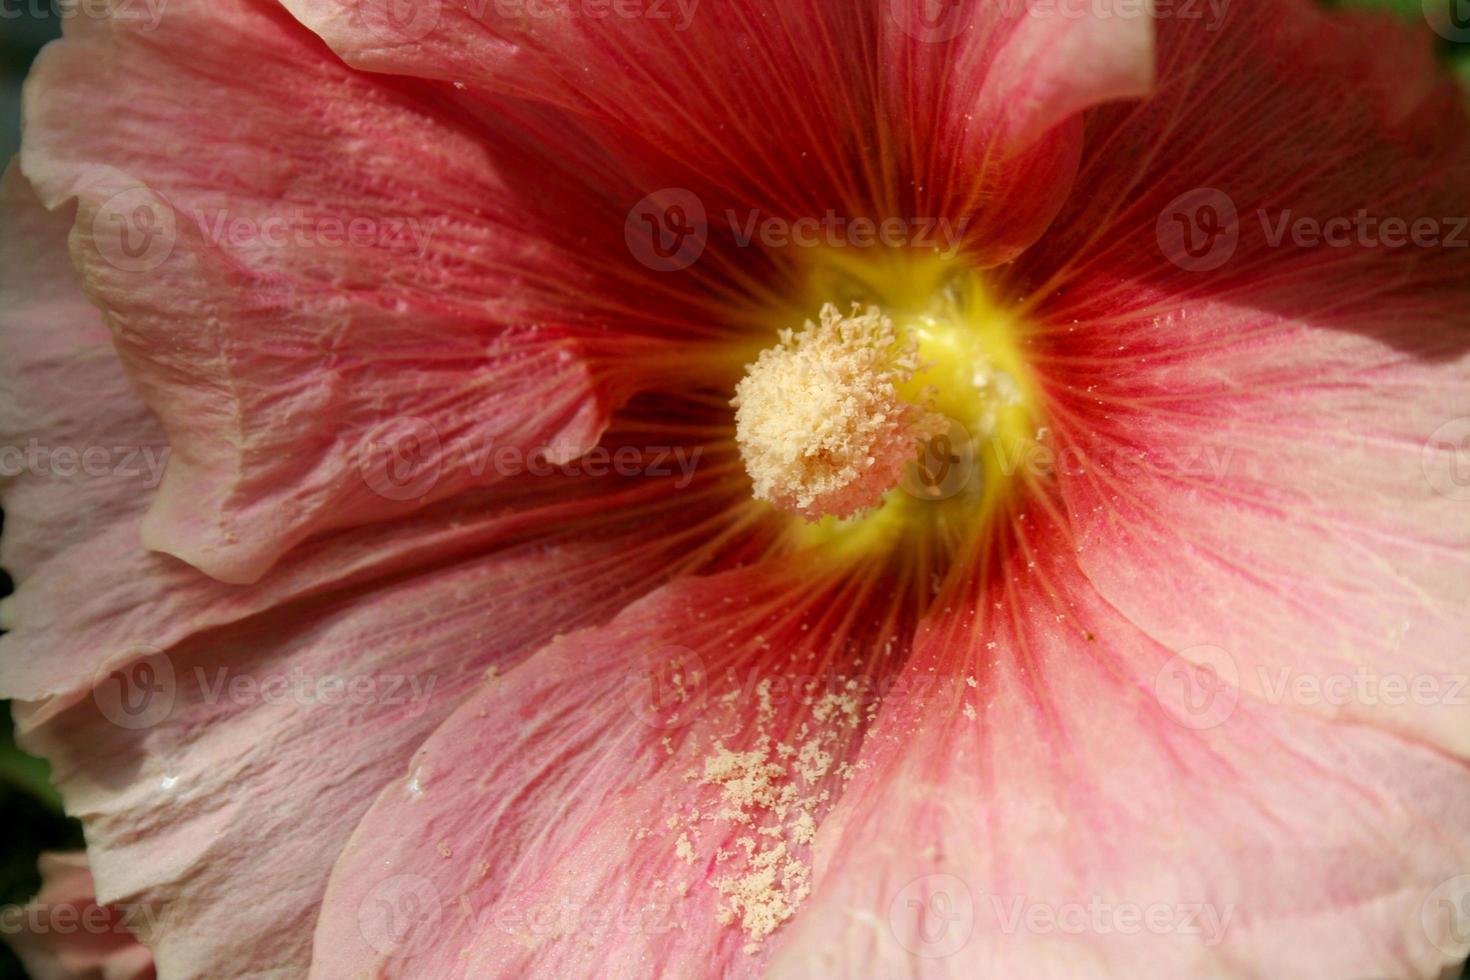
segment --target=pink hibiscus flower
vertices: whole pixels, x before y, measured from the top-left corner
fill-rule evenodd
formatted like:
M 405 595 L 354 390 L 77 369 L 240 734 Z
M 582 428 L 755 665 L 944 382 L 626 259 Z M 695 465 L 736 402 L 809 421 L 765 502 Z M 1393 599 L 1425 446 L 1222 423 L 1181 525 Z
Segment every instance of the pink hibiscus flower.
M 1458 89 L 1436 76 L 1426 41 L 1396 23 L 1279 0 L 1224 5 L 962 0 L 396 3 L 392 0 L 176 0 L 72 18 L 28 82 L 23 153 L 3 185 L 0 443 L 11 448 L 4 561 L 19 583 L 7 606 L 0 694 L 17 699 L 22 744 L 50 759 L 69 811 L 83 819 L 100 901 L 154 910 L 136 926 L 164 977 L 833 976 L 1432 976 L 1470 950 L 1470 742 L 1464 640 L 1470 621 L 1470 497 L 1463 466 L 1470 411 L 1470 129 Z

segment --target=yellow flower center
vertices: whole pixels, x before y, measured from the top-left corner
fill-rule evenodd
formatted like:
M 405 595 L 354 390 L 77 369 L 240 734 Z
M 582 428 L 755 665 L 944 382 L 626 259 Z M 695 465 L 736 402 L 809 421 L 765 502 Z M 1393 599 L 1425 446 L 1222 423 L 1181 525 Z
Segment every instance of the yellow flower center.
M 756 498 L 805 518 L 791 529 L 803 542 L 835 541 L 859 548 L 886 546 L 925 527 L 959 532 L 985 521 L 1009 491 L 1032 442 L 1038 438 L 1038 392 L 1023 355 L 1025 340 L 1019 322 L 985 290 L 980 275 L 960 261 L 906 252 L 857 252 L 832 249 L 819 253 L 805 271 L 799 296 L 764 313 L 779 340 L 749 363 L 735 393 L 736 437 Z

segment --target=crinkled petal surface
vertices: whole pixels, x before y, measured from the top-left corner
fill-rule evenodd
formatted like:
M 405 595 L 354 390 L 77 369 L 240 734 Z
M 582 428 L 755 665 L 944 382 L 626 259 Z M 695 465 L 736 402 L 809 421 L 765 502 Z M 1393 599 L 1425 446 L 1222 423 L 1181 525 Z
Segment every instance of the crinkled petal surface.
M 1224 22 L 1099 16 L 1091 5 L 729 3 L 638 20 L 517 16 L 498 4 L 176 3 L 154 31 L 126 18 L 72 24 L 31 81 L 24 170 L 63 228 L 100 318 L 63 286 L 54 228 L 0 241 L 48 243 L 5 275 L 7 340 L 27 364 L 0 402 L 7 438 L 37 417 L 68 439 L 172 449 L 157 501 L 140 478 L 25 473 L 4 486 L 20 529 L 5 547 L 22 574 L 0 683 L 22 697 L 26 744 L 52 758 L 68 806 L 85 820 L 101 897 L 166 907 L 167 927 L 144 931 L 165 976 L 833 975 L 1430 976 L 1466 952 L 1439 900 L 1463 898 L 1470 802 L 1465 711 L 1450 684 L 1465 673 L 1467 511 L 1455 464 L 1467 379 L 1466 249 L 1283 240 L 1281 218 L 1464 216 L 1470 210 L 1465 110 L 1403 29 L 1284 0 L 1214 11 Z M 947 218 L 1021 326 L 1047 425 L 1047 459 L 1018 461 L 1018 495 L 943 583 L 776 549 L 727 452 L 685 484 L 505 477 L 474 450 L 491 443 L 572 461 L 597 441 L 718 438 L 709 397 L 642 403 L 635 393 L 680 379 L 798 278 L 783 257 L 740 245 L 740 218 L 821 214 Z M 631 253 L 641 197 L 659 188 L 691 194 L 709 216 L 706 258 L 674 276 Z M 1359 674 L 1427 683 L 1440 698 L 1309 700 L 1292 683 Z M 411 252 L 352 220 L 425 232 Z M 96 388 L 85 408 L 56 387 Z M 40 229 L 33 202 L 16 226 Z
M 63 533 L 65 547 L 43 550 L 19 578 L 0 676 L 6 694 L 27 697 L 16 713 L 26 748 L 49 758 L 69 811 L 83 820 L 102 900 L 157 909 L 138 929 L 168 977 L 295 976 L 307 968 L 314 914 L 336 853 L 369 802 L 489 669 L 507 669 L 558 632 L 607 619 L 633 596 L 731 546 L 726 526 L 739 515 L 695 472 L 643 480 L 523 476 L 497 491 L 439 505 L 385 530 L 347 530 L 297 549 L 265 584 L 246 588 L 224 585 L 169 557 L 143 553 L 137 537 L 146 497 L 130 479 L 69 480 L 47 469 L 6 486 L 5 505 L 22 543 L 52 520 L 50 507 L 85 506 L 117 523 Z M 54 252 L 49 267 L 37 257 L 31 278 L 8 284 L 7 346 L 28 355 L 11 360 L 27 381 L 7 390 L 6 412 L 32 418 L 63 413 L 79 439 L 96 439 L 124 420 L 148 418 L 140 402 L 128 407 L 116 359 L 91 307 L 61 300 L 64 264 Z M 44 224 L 67 219 L 45 214 L 13 173 L 6 183 L 7 233 L 34 230 L 30 245 L 61 242 Z M 650 537 L 644 528 L 667 508 L 678 508 L 687 522 L 684 535 Z M 67 384 L 84 369 L 99 398 L 79 405 Z M 44 313 L 46 348 L 27 347 Z M 53 502 L 32 511 L 48 486 Z
M 508 165 L 491 133 L 444 97 L 367 78 L 345 68 L 286 14 L 260 3 L 175 3 L 155 27 L 125 18 L 69 20 L 67 39 L 43 51 L 27 87 L 24 169 L 49 208 L 74 198 L 80 203 L 73 250 L 92 298 L 106 312 L 131 377 L 168 432 L 173 457 L 144 528 L 147 542 L 229 582 L 254 582 L 288 549 L 319 530 L 378 522 L 499 477 L 476 450 L 505 446 L 558 461 L 575 458 L 597 441 L 617 394 L 593 371 L 589 332 L 547 320 L 575 305 L 537 303 L 537 295 L 572 296 L 587 284 L 501 175 Z M 639 347 L 630 343 L 619 351 L 630 365 Z

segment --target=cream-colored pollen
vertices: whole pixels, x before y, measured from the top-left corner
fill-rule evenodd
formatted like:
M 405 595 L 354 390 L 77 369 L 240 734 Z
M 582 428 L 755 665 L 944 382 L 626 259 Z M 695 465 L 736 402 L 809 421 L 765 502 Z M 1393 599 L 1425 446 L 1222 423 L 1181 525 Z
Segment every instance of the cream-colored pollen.
M 808 321 L 801 331 L 782 330 L 779 344 L 762 352 L 735 389 L 736 437 L 757 498 L 813 519 L 828 515 L 845 518 L 877 505 L 885 492 L 895 485 L 923 441 L 945 430 L 945 420 L 903 399 L 899 389 L 920 369 L 916 344 L 876 307 L 854 307 L 846 317 L 830 302 L 822 307 L 818 324 Z

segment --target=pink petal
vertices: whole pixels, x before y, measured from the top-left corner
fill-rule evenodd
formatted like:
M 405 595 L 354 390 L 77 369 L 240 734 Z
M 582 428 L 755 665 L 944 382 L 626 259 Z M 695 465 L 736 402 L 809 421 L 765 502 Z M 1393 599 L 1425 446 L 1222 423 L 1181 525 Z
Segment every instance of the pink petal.
M 7 447 L 0 487 L 6 514 L 2 562 L 15 578 L 24 579 L 63 557 L 145 503 L 167 456 L 162 432 L 125 380 L 102 318 L 83 296 L 66 250 L 70 219 L 45 212 L 17 168 L 11 166 L 0 182 L 0 297 L 0 333 L 7 355 L 0 359 L 0 445 Z M 77 393 L 86 393 L 86 409 L 78 409 Z
M 1226 650 L 1243 689 L 1283 707 L 1379 725 L 1466 756 L 1470 739 L 1460 687 L 1468 666 L 1464 638 L 1470 618 L 1470 509 L 1461 483 L 1470 367 L 1470 246 L 1390 247 L 1353 232 L 1342 247 L 1272 242 L 1273 225 L 1368 215 L 1428 221 L 1446 237 L 1470 210 L 1470 122 L 1450 81 L 1435 82 L 1427 41 L 1377 19 L 1337 18 L 1273 6 L 1235 9 L 1219 32 L 1166 32 L 1161 94 L 1144 109 L 1099 120 L 1095 138 L 1106 145 L 1181 147 L 1128 165 L 1094 159 L 1075 192 L 1086 204 L 1064 215 L 1017 271 L 1042 298 L 1027 314 L 1037 326 L 1031 342 L 1050 397 L 1056 472 L 1082 548 L 1078 560 L 1100 593 L 1157 642 L 1177 651 L 1205 645 Z M 1201 251 L 1202 266 L 1162 235 L 1182 197 L 1191 222 L 1194 207 L 1234 200 L 1236 235 L 1216 237 L 1217 255 Z M 1404 48 L 1408 75 L 1371 70 L 1384 45 Z M 1367 73 L 1362 97 L 1344 98 L 1346 78 Z M 1227 100 L 1213 86 L 1228 73 L 1238 92 Z
M 769 974 L 778 977 L 955 976 L 1098 977 L 1261 976 L 1430 976 L 1467 952 L 1447 912 L 1470 887 L 1470 854 L 1458 831 L 1470 817 L 1470 781 L 1463 764 L 1429 747 L 1364 726 L 1338 724 L 1257 703 L 1229 686 L 1216 688 L 1119 614 L 1091 584 L 1072 555 L 1078 544 L 1038 507 L 1021 519 L 1019 537 L 940 602 L 942 610 L 923 631 L 901 681 L 917 685 L 937 676 L 950 683 L 915 687 L 918 697 L 889 697 L 865 742 L 859 774 L 818 833 L 816 891 L 774 955 Z M 1191 685 L 1199 700 L 1185 702 L 1179 684 Z
M 807 869 L 809 835 L 841 790 L 875 698 L 912 625 L 893 603 L 894 583 L 879 575 L 855 574 L 845 581 L 806 558 L 772 561 L 709 578 L 681 580 L 631 606 L 608 626 L 560 638 L 507 678 L 489 683 L 435 734 L 364 819 L 335 870 L 317 936 L 313 976 L 756 976 L 771 941 L 750 927 L 764 914 L 773 929 L 782 924 L 781 899 L 800 905 L 795 883 Z M 780 848 L 779 869 L 794 863 L 792 888 L 756 889 L 751 905 L 735 903 L 732 886 Z M 724 749 L 774 767 L 740 788 L 707 767 L 728 758 Z M 790 786 L 789 811 L 751 801 Z M 874 644 L 887 643 L 893 659 L 874 652 Z
M 21 926 L 20 930 L 5 929 L 6 940 L 22 961 L 31 980 L 154 980 L 155 970 L 151 952 L 139 942 L 128 925 L 145 917 L 150 910 L 139 907 L 118 909 L 97 904 L 93 882 L 84 851 L 43 853 L 39 862 L 44 884 L 38 896 L 13 918 Z
M 763 218 L 894 217 L 931 221 L 928 230 L 910 233 L 939 241 L 933 222 L 942 219 L 982 266 L 1007 261 L 1038 235 L 1063 201 L 1081 150 L 1081 111 L 1100 102 L 1146 94 L 1153 76 L 1151 16 L 1102 17 L 1081 1 L 1008 10 L 975 0 L 946 3 L 937 30 L 924 17 L 933 0 L 894 0 L 854 5 L 805 0 L 774 5 L 741 0 L 715 4 L 649 5 L 643 16 L 585 16 L 575 4 L 538 17 L 539 5 L 422 3 L 397 9 L 385 0 L 287 0 L 286 6 L 350 64 L 380 72 L 449 82 L 499 106 L 506 95 L 548 103 L 571 114 L 631 172 L 643 195 L 660 187 L 691 188 L 709 216 L 710 251 L 733 247 L 727 239 L 754 214 Z
M 176 3 L 154 28 L 131 20 L 70 20 L 68 38 L 42 54 L 28 88 L 28 130 L 22 165 L 49 207 L 80 200 L 75 253 L 93 298 L 107 312 L 131 377 L 168 431 L 173 458 L 144 530 L 146 542 L 229 582 L 253 582 L 289 548 L 320 530 L 375 522 L 500 477 L 486 461 L 492 446 L 572 460 L 596 442 L 611 404 L 627 394 L 657 358 L 638 357 L 636 345 L 617 348 L 630 367 L 613 385 L 589 363 L 612 342 L 594 337 L 600 328 L 559 327 L 554 319 L 588 281 L 535 226 L 536 218 L 502 176 L 509 151 L 468 118 L 402 87 L 388 88 L 344 68 L 299 26 L 258 6 Z M 367 236 L 342 241 L 343 227 Z M 150 246 L 129 257 L 127 245 Z
M 34 542 L 9 613 L 14 631 L 0 640 L 0 689 L 33 700 L 16 708 L 26 747 L 50 758 L 69 811 L 82 817 L 104 900 L 156 910 L 141 930 L 170 977 L 216 977 L 242 970 L 304 972 L 316 907 L 338 849 L 372 798 L 490 667 L 507 669 L 558 631 L 602 620 L 665 578 L 761 544 L 746 532 L 721 480 L 732 461 L 702 458 L 681 444 L 684 459 L 700 465 L 661 476 L 524 475 L 496 489 L 437 504 L 396 525 L 330 534 L 300 547 L 259 587 L 224 586 L 170 557 L 143 554 L 136 541 L 143 499 L 130 480 L 67 481 L 51 470 L 10 483 L 4 497 L 12 530 L 58 525 L 61 549 L 46 548 L 39 529 L 6 541 Z M 129 395 L 94 318 L 67 296 L 60 258 L 66 217 L 42 212 L 15 174 L 4 185 L 7 219 L 0 255 L 15 256 L 11 230 L 28 237 L 35 259 L 5 265 L 4 295 L 22 382 L 7 387 L 2 417 L 24 439 L 22 420 L 57 416 L 56 432 L 93 440 L 146 413 Z M 647 462 L 668 404 L 627 408 L 628 428 L 609 432 L 609 451 L 628 444 Z M 98 520 L 70 529 L 52 515 L 70 500 L 82 500 Z M 677 508 L 682 533 L 649 537 L 647 530 Z M 70 385 L 80 377 L 98 397 L 78 403 Z
M 0 689 L 5 696 L 33 700 L 64 692 L 83 693 L 106 658 L 126 653 L 131 644 L 152 643 L 159 627 L 155 619 L 130 639 L 114 631 L 118 618 L 148 594 L 135 591 L 144 583 L 155 588 L 159 578 L 188 569 L 173 560 L 141 552 L 137 525 L 168 456 L 160 427 L 127 382 L 99 313 L 83 297 L 67 255 L 68 215 L 46 213 L 14 166 L 0 185 L 0 297 L 0 331 L 8 356 L 0 360 L 0 443 L 14 448 L 0 491 L 6 515 L 2 557 L 21 588 L 4 602 L 5 657 L 0 659 Z M 59 642 L 70 630 L 87 631 L 93 608 L 113 608 L 102 627 L 76 643 Z M 91 583 L 78 600 L 77 583 Z M 86 402 L 79 407 L 76 393 L 86 392 Z M 98 569 L 112 569 L 113 576 L 97 576 Z
M 481 498 L 429 509 L 404 526 L 373 536 L 351 531 L 303 548 L 264 586 L 242 593 L 191 571 L 191 581 L 156 575 L 126 589 L 114 580 L 131 575 L 129 566 L 111 566 L 74 579 L 50 601 L 89 611 L 83 626 L 31 632 L 26 648 L 3 641 L 6 662 L 18 653 L 75 659 L 68 645 L 87 638 L 143 636 L 151 620 L 159 644 L 100 667 L 91 697 L 77 703 L 73 694 L 16 711 L 27 749 L 50 758 L 69 811 L 82 817 L 101 888 L 109 901 L 146 904 L 159 910 L 158 927 L 144 933 L 169 975 L 213 978 L 242 968 L 299 972 L 307 967 L 315 908 L 338 850 L 379 789 L 407 766 L 411 753 L 490 669 L 506 670 L 560 631 L 605 620 L 630 599 L 665 578 L 716 560 L 750 540 L 723 514 L 727 497 L 698 475 L 689 487 L 618 488 L 603 480 L 574 480 L 579 492 L 551 480 L 531 489 L 544 501 Z M 680 520 L 683 534 L 649 536 L 648 521 Z M 143 611 L 110 605 L 128 593 L 142 594 Z
M 1109 101 L 1147 96 L 1154 80 L 1154 21 L 1145 9 L 1134 16 L 1102 15 L 1097 5 L 1080 0 L 1019 5 L 1010 12 L 1004 6 L 971 0 L 937 3 L 932 0 L 892 0 L 878 5 L 885 9 L 882 63 L 888 89 L 882 116 L 894 130 L 891 152 L 908 157 L 918 186 L 895 213 L 960 219 L 971 261 L 983 267 L 1009 262 L 1036 239 L 1067 198 L 1083 145 L 1082 111 Z M 880 201 L 892 193 L 885 187 L 878 192 Z

